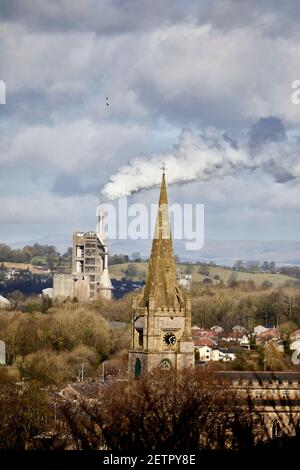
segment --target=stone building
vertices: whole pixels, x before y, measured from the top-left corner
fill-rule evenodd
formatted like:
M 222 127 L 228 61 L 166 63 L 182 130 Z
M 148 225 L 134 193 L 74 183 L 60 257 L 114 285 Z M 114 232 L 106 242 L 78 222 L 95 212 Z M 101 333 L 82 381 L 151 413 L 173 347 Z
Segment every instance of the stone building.
M 91 299 L 90 292 L 90 283 L 87 276 L 81 274 L 77 274 L 54 274 L 53 279 L 53 298 L 60 300 L 68 298 L 72 299 L 76 298 L 79 302 L 83 302 L 87 301 Z M 46 291 L 45 295 L 50 296 Z
M 94 300 L 100 297 L 111 300 L 112 286 L 108 269 L 108 243 L 105 236 L 103 224 L 103 214 L 100 209 L 99 214 L 97 233 L 93 231 L 85 232 L 75 232 L 73 235 L 72 258 L 72 274 L 60 274 L 54 275 L 53 282 L 53 299 L 77 298 L 80 301 L 85 301 Z
M 183 293 L 176 282 L 176 272 L 170 224 L 165 174 L 163 173 L 156 224 L 155 231 L 145 286 L 142 295 L 133 295 L 132 316 L 132 344 L 129 353 L 129 373 L 139 376 L 157 367 L 164 369 L 178 369 L 194 367 L 194 345 L 191 332 L 191 298 L 188 292 Z
M 6 346 L 4 341 L 2 340 L 0 340 L 0 365 L 5 365 L 6 363 Z
M 112 287 L 108 270 L 108 248 L 106 240 L 103 236 L 103 229 L 101 229 L 101 234 L 93 232 L 81 233 L 83 232 L 74 232 L 73 237 L 72 264 L 72 272 L 74 276 L 82 275 L 88 279 L 89 287 L 89 295 L 92 300 L 100 296 L 106 298 L 111 299 L 111 293 Z
M 245 400 L 248 406 L 251 404 L 253 419 L 260 417 L 260 424 L 255 429 L 255 434 L 259 439 L 263 435 L 265 440 L 285 435 L 290 436 L 295 436 L 300 427 L 300 373 L 295 371 L 286 371 L 282 372 L 274 371 L 218 371 L 214 373 L 215 377 L 226 381 L 228 387 L 234 389 L 241 400 Z
M 1 295 L 0 296 L 0 309 L 10 309 L 11 307 L 10 301 Z

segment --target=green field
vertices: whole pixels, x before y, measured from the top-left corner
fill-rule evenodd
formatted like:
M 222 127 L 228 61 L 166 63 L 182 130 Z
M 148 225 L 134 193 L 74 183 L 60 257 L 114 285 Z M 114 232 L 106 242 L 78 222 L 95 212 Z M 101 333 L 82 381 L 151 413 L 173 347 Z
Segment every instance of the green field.
M 197 264 L 198 265 L 184 264 L 181 263 L 177 265 L 182 274 L 192 274 L 193 278 L 193 282 L 200 282 L 207 278 L 211 278 L 214 283 L 218 283 L 221 280 L 226 284 L 233 270 L 229 268 L 225 268 L 217 266 L 212 266 Z M 128 263 L 112 265 L 109 269 L 111 278 L 116 279 L 129 278 L 136 282 L 145 279 L 148 263 L 144 262 L 139 263 Z M 258 272 L 250 273 L 235 271 L 237 277 L 236 280 L 241 281 L 253 280 L 258 286 L 267 280 L 271 282 L 275 288 L 282 285 L 287 281 L 294 281 L 295 279 L 289 276 L 279 274 L 263 273 Z M 135 274 L 129 277 L 126 273 L 129 264 L 134 266 Z M 203 269 L 208 271 L 208 274 L 202 274 L 198 271 Z M 219 280 L 213 277 L 217 275 L 220 279 Z
M 140 281 L 144 279 L 145 279 L 148 263 L 144 262 L 140 262 L 142 263 L 126 263 L 113 265 L 109 266 L 109 270 L 111 278 L 113 279 L 117 279 L 119 280 L 125 277 L 125 278 L 129 278 L 135 281 Z M 133 276 L 129 276 L 126 274 L 127 268 L 128 270 L 128 265 L 134 265 L 135 268 L 137 272 L 137 274 Z

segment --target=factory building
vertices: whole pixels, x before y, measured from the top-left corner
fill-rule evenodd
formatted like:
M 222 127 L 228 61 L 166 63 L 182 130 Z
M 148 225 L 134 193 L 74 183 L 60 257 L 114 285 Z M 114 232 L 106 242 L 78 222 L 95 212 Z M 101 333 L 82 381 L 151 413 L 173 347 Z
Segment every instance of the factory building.
M 72 274 L 58 274 L 54 275 L 53 284 L 53 299 L 75 298 L 80 301 L 84 301 L 95 300 L 99 298 L 111 299 L 112 291 L 112 286 L 108 269 L 108 243 L 104 231 L 103 223 L 104 217 L 103 213 L 100 208 L 99 214 L 97 232 L 92 231 L 86 232 L 74 232 L 73 236 L 72 257 Z

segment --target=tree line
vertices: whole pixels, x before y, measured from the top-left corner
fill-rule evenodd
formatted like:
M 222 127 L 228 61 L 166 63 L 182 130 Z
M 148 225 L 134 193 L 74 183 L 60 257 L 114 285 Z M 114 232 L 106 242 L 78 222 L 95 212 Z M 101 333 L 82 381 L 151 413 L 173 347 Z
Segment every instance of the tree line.
M 238 324 L 245 327 L 247 331 L 252 330 L 254 326 L 258 324 L 276 326 L 286 322 L 293 322 L 296 328 L 300 323 L 300 292 L 299 288 L 286 286 L 278 288 L 271 288 L 267 286 L 256 286 L 253 281 L 240 281 L 227 286 L 223 284 L 206 286 L 202 284 L 194 284 L 192 288 L 193 304 L 193 321 L 196 325 L 208 328 L 218 324 L 227 330 L 231 330 L 233 326 Z
M 55 246 L 51 245 L 41 245 L 37 243 L 31 246 L 28 245 L 22 248 L 14 249 L 7 245 L 2 243 L 0 246 L 0 262 L 10 262 L 29 263 L 36 257 L 44 258 L 47 260 L 56 260 L 60 255 Z

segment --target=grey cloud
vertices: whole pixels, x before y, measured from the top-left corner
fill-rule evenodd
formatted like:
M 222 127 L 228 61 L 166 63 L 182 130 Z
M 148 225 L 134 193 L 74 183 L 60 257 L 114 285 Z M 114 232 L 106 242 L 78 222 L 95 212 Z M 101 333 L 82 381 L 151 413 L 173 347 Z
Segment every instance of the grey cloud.
M 284 124 L 280 118 L 273 116 L 269 116 L 260 119 L 252 126 L 247 136 L 248 140 L 247 145 L 249 146 L 249 150 L 254 162 L 266 172 L 272 175 L 276 182 L 285 183 L 300 176 L 297 168 L 298 162 L 297 153 L 299 152 L 300 146 L 298 141 L 288 140 L 287 134 Z
M 50 124 L 52 120 L 52 113 L 54 109 L 57 109 L 55 105 L 51 103 L 51 97 L 41 89 L 26 89 L 28 88 L 11 93 L 9 89 L 8 97 L 5 109 L 5 116 L 7 120 L 14 120 L 20 123 L 25 122 L 29 125 L 39 125 L 41 122 Z M 60 100 L 59 104 L 62 104 Z
M 81 194 L 93 194 L 97 196 L 99 193 L 99 185 L 95 185 L 91 184 L 90 185 L 82 186 L 80 179 L 76 176 L 69 174 L 59 174 L 56 178 L 53 186 L 50 192 L 56 195 L 62 197 L 77 196 Z
M 197 4 L 197 0 L 189 0 L 188 9 L 186 2 L 182 0 L 154 0 L 150 2 L 145 0 L 27 0 L 2 0 L 2 17 L 9 21 L 17 21 L 33 29 L 41 31 L 93 31 L 99 34 L 109 35 L 125 33 L 131 31 L 145 30 L 167 22 L 178 22 L 193 12 Z
M 151 0 L 11 0 L 1 0 L 1 17 L 8 21 L 21 23 L 32 29 L 40 31 L 93 31 L 99 34 L 111 35 L 149 29 L 168 23 L 178 23 L 188 19 L 198 24 L 210 23 L 222 31 L 226 31 L 237 28 L 242 28 L 250 24 L 257 24 L 266 35 L 298 34 L 299 1 L 295 0 L 284 2 L 280 0 L 266 0 L 262 2 L 253 2 L 253 0 L 244 0 L 240 2 L 233 0 L 204 0 L 200 2 L 196 0 Z
M 215 0 L 207 0 L 201 3 L 201 7 L 198 8 L 197 15 L 198 22 L 202 24 L 209 21 L 222 31 L 227 31 L 237 28 L 244 28 L 250 25 L 254 25 L 258 26 L 259 30 L 267 36 L 274 37 L 281 35 L 299 34 L 299 28 L 297 27 L 300 9 L 298 0 L 289 0 L 287 3 L 280 0 L 267 0 L 261 1 L 245 0 L 241 1 L 231 0 L 222 0 L 222 2 Z
M 277 117 L 271 116 L 267 116 L 269 117 L 260 118 L 251 128 L 248 135 L 249 140 L 248 142 L 250 149 L 254 152 L 259 150 L 262 146 L 267 144 L 271 142 L 281 142 L 286 141 L 287 137 L 285 127 L 282 121 Z
M 92 20 L 88 30 L 65 30 L 53 35 L 47 29 L 36 32 L 15 24 L 5 25 L 6 33 L 3 43 L 1 57 L 3 78 L 7 83 L 7 114 L 28 122 L 40 120 L 46 122 L 55 117 L 68 120 L 70 116 L 87 116 L 97 121 L 98 117 L 121 122 L 142 122 L 149 126 L 156 126 L 160 119 L 175 127 L 200 127 L 208 125 L 223 128 L 243 127 L 262 115 L 272 114 L 282 116 L 291 123 L 299 120 L 295 109 L 290 100 L 290 85 L 300 65 L 296 37 L 288 40 L 279 36 L 276 43 L 263 36 L 255 22 L 246 25 L 244 30 L 238 28 L 223 32 L 214 25 L 213 16 L 204 27 L 183 16 L 177 26 L 172 23 L 173 8 L 169 9 L 169 18 L 150 29 L 145 28 L 120 37 L 101 37 L 94 34 Z M 44 2 L 38 3 L 36 14 L 43 6 L 45 10 L 64 5 L 64 2 Z M 11 2 L 20 9 L 29 8 L 34 4 L 33 0 L 26 2 Z M 72 17 L 72 11 L 82 3 L 72 2 L 73 7 L 67 11 L 67 17 Z M 104 102 L 107 93 L 111 97 L 112 105 L 107 109 Z M 127 2 L 114 3 L 115 7 L 126 9 Z M 54 8 L 52 18 L 61 17 Z M 129 1 L 130 9 L 136 3 Z M 231 2 L 224 3 L 234 9 Z

